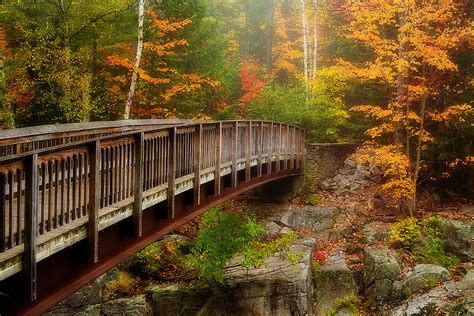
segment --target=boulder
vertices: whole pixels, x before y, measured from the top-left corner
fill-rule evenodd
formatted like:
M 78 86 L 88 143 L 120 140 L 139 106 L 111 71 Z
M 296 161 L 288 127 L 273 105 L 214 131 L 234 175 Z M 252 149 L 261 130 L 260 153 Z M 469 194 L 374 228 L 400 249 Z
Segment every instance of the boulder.
M 59 307 L 54 308 L 54 309 L 42 314 L 44 316 L 98 316 L 102 315 L 101 312 L 101 305 L 97 304 L 99 305 L 93 305 L 77 307 L 74 308 L 65 306 Z
M 365 243 L 368 245 L 372 245 L 375 243 L 386 240 L 390 235 L 390 224 L 384 222 L 378 221 L 374 221 L 376 222 L 371 222 L 365 225 L 363 229 Z
M 147 301 L 145 295 L 141 295 L 130 298 L 122 298 L 105 302 L 101 306 L 101 311 L 103 315 L 110 315 L 117 316 L 124 315 L 122 316 L 131 315 L 153 315 L 153 313 L 150 305 Z
M 265 229 L 266 229 L 265 233 L 266 237 L 272 237 L 280 233 L 282 227 L 273 221 L 270 221 L 265 224 Z
M 401 271 L 399 263 L 399 258 L 395 252 L 384 247 L 380 248 L 369 246 L 364 248 L 364 267 L 363 278 L 365 287 L 365 291 L 368 297 L 372 299 L 376 304 L 382 305 L 391 301 L 395 296 L 399 296 L 395 292 L 394 282 L 400 281 L 401 275 L 400 276 Z
M 247 269 L 241 266 L 239 258 L 234 258 L 226 270 L 226 277 L 227 285 L 217 294 L 212 297 L 200 312 L 201 315 L 303 315 L 311 315 L 311 305 L 312 289 L 311 282 L 312 256 L 313 248 L 305 246 L 304 240 L 300 240 L 291 246 L 292 253 L 300 254 L 296 263 L 292 263 L 277 256 L 270 257 L 267 261 L 267 266 L 256 269 Z
M 146 288 L 145 292 L 149 300 L 154 312 L 154 315 L 159 316 L 190 315 L 194 315 L 205 306 L 214 293 L 211 288 L 207 286 L 195 286 L 185 283 L 178 283 L 166 286 L 152 285 Z
M 402 290 L 405 295 L 408 296 L 423 289 L 431 288 L 440 282 L 452 280 L 451 279 L 449 272 L 446 268 L 439 266 L 431 264 L 418 264 L 411 270 L 402 283 Z
M 344 161 L 344 165 L 350 168 L 354 168 L 357 164 L 353 159 L 349 157 L 350 158 L 348 158 Z
M 68 297 L 51 309 L 50 314 L 46 313 L 46 315 L 66 315 L 73 314 L 90 313 L 94 314 L 94 310 L 93 305 L 101 303 L 102 293 L 105 285 L 116 278 L 119 272 L 118 268 L 114 268 L 99 277 Z
M 345 256 L 343 252 L 339 250 L 336 250 L 329 256 L 323 266 L 313 272 L 313 282 L 314 296 L 313 315 L 327 315 L 328 310 L 333 306 L 336 300 L 352 294 L 357 294 L 358 289 L 351 272 L 347 266 L 345 260 Z M 341 315 L 345 314 L 341 311 Z
M 332 228 L 335 222 L 337 216 L 339 215 L 340 211 L 337 207 L 323 207 L 306 206 L 287 212 L 283 214 L 280 220 L 284 225 L 294 228 L 299 228 L 308 227 L 313 229 L 317 232 L 319 232 Z
M 447 219 L 448 218 L 438 217 L 438 219 L 435 223 L 438 229 L 442 231 L 446 235 L 447 239 L 445 245 L 445 251 L 453 254 L 458 257 L 462 260 L 467 262 L 474 260 L 474 247 L 473 243 L 474 237 L 474 229 L 473 225 L 469 224 L 465 224 L 459 221 Z
M 457 282 L 448 281 L 444 284 L 418 296 L 412 297 L 403 304 L 394 309 L 390 314 L 395 316 L 416 315 L 474 315 L 474 269 L 470 269 L 463 279 L 461 281 Z

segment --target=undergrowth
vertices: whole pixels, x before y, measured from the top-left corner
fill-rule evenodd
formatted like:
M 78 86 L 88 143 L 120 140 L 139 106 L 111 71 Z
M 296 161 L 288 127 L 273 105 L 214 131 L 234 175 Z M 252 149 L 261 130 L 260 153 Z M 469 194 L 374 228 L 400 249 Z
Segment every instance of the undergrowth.
M 427 263 L 440 264 L 447 268 L 449 268 L 459 262 L 459 258 L 445 252 L 444 247 L 447 237 L 437 228 L 439 219 L 437 216 L 431 216 L 422 220 L 411 217 L 405 219 L 401 219 L 392 226 L 390 240 L 393 245 L 409 252 L 413 254 L 415 258 Z
M 351 311 L 352 315 L 359 315 L 360 313 L 360 309 L 361 303 L 360 298 L 353 294 L 351 294 L 335 300 L 335 304 L 327 311 L 326 315 L 329 316 L 333 316 L 337 314 L 341 309 L 345 308 L 349 308 Z
M 225 206 L 221 206 L 212 209 L 205 213 L 202 220 L 200 229 L 197 236 L 196 242 L 190 253 L 185 258 L 186 265 L 196 271 L 197 277 L 207 282 L 213 282 L 224 283 L 225 265 L 239 252 L 242 256 L 240 263 L 244 268 L 257 268 L 265 264 L 268 257 L 276 253 L 292 262 L 296 262 L 298 256 L 290 252 L 290 243 L 297 237 L 295 233 L 291 232 L 280 237 L 269 240 L 264 240 L 263 235 L 265 228 L 257 223 L 255 218 L 230 213 L 225 211 Z

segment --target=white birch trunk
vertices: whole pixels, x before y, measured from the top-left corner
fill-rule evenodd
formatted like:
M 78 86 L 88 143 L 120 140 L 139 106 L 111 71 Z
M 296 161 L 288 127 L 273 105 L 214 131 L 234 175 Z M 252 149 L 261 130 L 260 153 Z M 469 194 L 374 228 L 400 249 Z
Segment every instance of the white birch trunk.
M 306 15 L 305 10 L 305 0 L 301 0 L 301 13 L 302 17 L 303 39 L 303 45 L 304 59 L 303 63 L 304 69 L 304 77 L 306 92 L 308 96 L 308 88 L 309 90 L 307 79 L 308 81 L 308 27 Z
M 316 1 L 314 8 L 313 21 L 313 45 L 312 54 L 313 52 L 312 60 L 313 58 L 312 67 L 312 74 L 311 78 L 314 79 L 316 78 L 317 64 L 317 57 L 318 45 L 317 26 L 317 11 L 316 7 L 317 3 Z
M 138 76 L 138 69 L 140 66 L 140 62 L 142 53 L 143 45 L 143 34 L 144 16 L 145 0 L 139 0 L 138 28 L 137 32 L 138 34 L 137 44 L 137 48 L 134 69 L 132 76 L 130 87 L 126 103 L 123 117 L 125 119 L 129 119 L 131 106 L 133 102 L 133 100 L 135 93 Z

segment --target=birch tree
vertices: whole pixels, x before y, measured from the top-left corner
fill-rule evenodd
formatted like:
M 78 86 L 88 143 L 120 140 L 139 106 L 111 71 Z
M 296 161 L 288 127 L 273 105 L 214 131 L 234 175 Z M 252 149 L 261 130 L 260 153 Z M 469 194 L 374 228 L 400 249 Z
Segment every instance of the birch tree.
M 137 42 L 137 47 L 134 67 L 133 71 L 129 90 L 123 116 L 124 119 L 129 119 L 131 106 L 133 102 L 133 99 L 135 94 L 138 76 L 138 70 L 140 66 L 141 57 L 143 48 L 143 32 L 144 18 L 145 4 L 145 0 L 139 0 L 138 17 Z

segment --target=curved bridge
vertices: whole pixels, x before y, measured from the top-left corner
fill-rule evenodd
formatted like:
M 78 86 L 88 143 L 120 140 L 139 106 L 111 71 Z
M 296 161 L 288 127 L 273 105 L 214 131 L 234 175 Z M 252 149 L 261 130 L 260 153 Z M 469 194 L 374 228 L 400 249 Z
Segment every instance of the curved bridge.
M 0 311 L 38 313 L 46 310 L 146 245 L 200 214 L 206 209 L 252 188 L 280 178 L 301 174 L 305 158 L 304 131 L 298 127 L 280 123 L 257 121 L 231 121 L 139 120 L 34 127 L 0 132 L 0 292 L 9 295 L 9 299 L 0 299 Z

